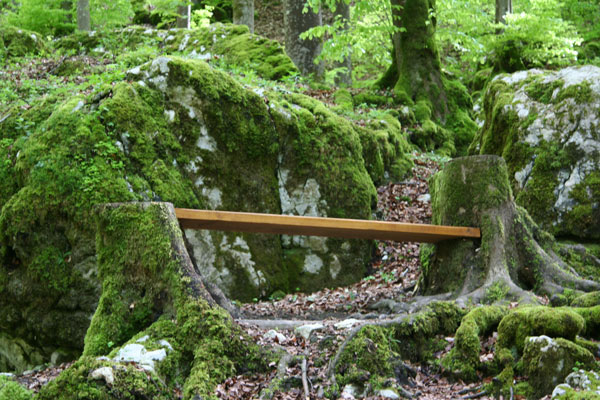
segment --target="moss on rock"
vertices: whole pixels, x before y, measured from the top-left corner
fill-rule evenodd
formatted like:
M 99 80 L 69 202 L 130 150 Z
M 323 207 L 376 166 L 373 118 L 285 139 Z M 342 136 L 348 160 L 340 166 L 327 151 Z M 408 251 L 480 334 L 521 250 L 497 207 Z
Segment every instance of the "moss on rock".
M 495 329 L 506 314 L 508 310 L 504 307 L 498 306 L 483 306 L 474 309 L 464 316 L 459 327 L 456 332 L 455 337 L 455 345 L 442 361 L 442 365 L 447 369 L 455 374 L 465 380 L 473 380 L 477 379 L 476 371 L 480 365 L 480 355 L 481 349 L 480 338 L 490 334 Z
M 571 307 L 592 307 L 600 305 L 600 292 L 596 291 L 597 292 L 592 292 L 583 294 L 575 298 L 571 303 Z
M 553 339 L 546 336 L 534 336 L 526 338 L 523 357 L 523 366 L 524 372 L 528 377 L 533 390 L 533 394 L 537 399 L 551 393 L 555 386 L 563 381 L 576 365 L 585 368 L 592 368 L 596 366 L 595 358 L 589 351 L 564 338 L 559 338 Z
M 597 83 L 600 79 L 600 69 L 592 66 L 566 68 L 555 72 L 545 72 L 538 70 L 524 71 L 495 78 L 487 87 L 484 103 L 485 123 L 470 147 L 470 154 L 495 154 L 503 156 L 507 162 L 511 184 L 517 203 L 525 207 L 537 223 L 556 235 L 565 235 L 596 240 L 600 235 L 597 224 L 591 222 L 599 219 L 600 192 L 598 188 L 600 164 L 597 150 L 599 139 L 596 128 L 597 100 L 600 96 Z
M 531 307 L 522 307 L 511 312 L 503 318 L 498 327 L 498 348 L 506 348 L 516 352 L 518 354 L 522 354 L 528 336 L 536 336 L 545 335 L 554 338 L 563 338 L 573 342 L 577 335 L 583 332 L 586 325 L 584 318 L 575 311 L 568 308 L 555 308 L 537 307 L 533 306 Z
M 0 28 L 0 60 L 7 59 L 13 57 L 19 57 L 27 55 L 38 55 L 44 53 L 48 49 L 47 45 L 41 35 L 35 32 L 22 29 L 4 24 Z
M 234 322 L 226 311 L 213 304 L 194 269 L 187 254 L 172 205 L 164 203 L 130 203 L 122 205 L 106 205 L 98 209 L 98 234 L 97 238 L 99 269 L 103 284 L 103 294 L 86 336 L 84 354 L 81 359 L 40 392 L 40 399 L 62 398 L 71 399 L 84 397 L 98 399 L 129 396 L 135 398 L 177 398 L 175 389 L 183 387 L 183 398 L 190 399 L 200 396 L 211 398 L 215 385 L 230 376 L 247 370 L 258 371 L 266 367 L 266 359 L 257 346 Z
M 8 376 L 0 376 L 0 400 L 29 400 L 33 399 L 34 393 L 28 390 L 22 386 L 10 377 Z
M 134 26 L 112 31 L 84 32 L 80 31 L 57 40 L 55 44 L 56 48 L 63 51 L 75 51 L 79 54 L 94 54 L 103 55 L 107 53 L 115 55 L 129 51 L 134 51 L 146 45 L 162 47 L 166 54 L 183 54 L 191 58 L 210 60 L 214 57 L 221 58 L 231 66 L 252 70 L 265 79 L 278 80 L 299 73 L 279 43 L 257 35 L 250 34 L 246 26 L 239 25 L 215 23 L 207 27 L 202 27 L 191 30 L 182 29 L 160 30 L 138 26 Z
M 47 360 L 59 347 L 75 355 L 83 348 L 83 338 L 100 294 L 94 242 L 95 227 L 89 225 L 94 204 L 122 201 L 168 200 L 180 207 L 369 219 L 375 199 L 374 181 L 403 175 L 411 163 L 404 153 L 408 146 L 396 118 L 390 113 L 377 127 L 359 128 L 328 110 L 322 103 L 300 95 L 253 92 L 199 60 L 161 58 L 128 72 L 127 81 L 116 82 L 110 89 L 84 97 L 52 96 L 40 99 L 28 110 L 15 109 L 1 124 L 0 155 L 4 161 L 0 166 L 0 330 L 12 337 L 21 337 Z M 245 300 L 299 287 L 305 290 L 354 282 L 363 277 L 373 242 L 331 239 L 188 231 L 185 235 L 193 249 L 195 262 L 206 278 L 220 284 L 227 293 Z M 138 321 L 152 320 L 151 310 L 144 306 L 135 314 Z
M 438 336 L 452 334 L 457 328 L 465 312 L 453 303 L 445 302 L 433 302 L 422 311 L 385 326 L 376 326 L 368 325 L 360 329 L 346 344 L 342 349 L 333 371 L 336 375 L 337 383 L 342 386 L 351 383 L 362 386 L 368 382 L 376 388 L 381 388 L 386 379 L 395 377 L 402 368 L 402 359 L 409 359 L 415 362 L 420 362 L 431 359 L 434 353 L 443 349 L 448 342 Z

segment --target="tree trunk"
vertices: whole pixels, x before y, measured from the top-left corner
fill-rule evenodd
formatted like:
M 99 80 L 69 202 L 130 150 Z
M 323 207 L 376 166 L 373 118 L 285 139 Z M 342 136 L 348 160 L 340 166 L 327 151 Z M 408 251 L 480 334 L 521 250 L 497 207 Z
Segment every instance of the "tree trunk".
M 323 72 L 323 67 L 322 63 L 315 64 L 314 61 L 321 51 L 322 45 L 320 39 L 305 40 L 300 38 L 300 34 L 311 28 L 322 24 L 322 18 L 321 11 L 314 13 L 310 8 L 306 14 L 302 12 L 305 4 L 304 0 L 284 0 L 284 7 L 285 45 L 286 52 L 304 76 L 312 73 L 321 76 Z
M 341 62 L 336 62 L 333 67 L 339 68 L 343 67 L 346 68 L 346 72 L 337 74 L 334 80 L 336 85 L 341 86 L 341 85 L 350 86 L 352 85 L 352 71 L 351 56 L 347 55 Z M 337 18 L 342 18 L 344 22 L 344 29 L 348 29 L 350 17 L 350 4 L 345 2 L 344 0 L 341 0 L 336 3 L 336 8 L 333 15 Z
M 87 333 L 83 356 L 61 376 L 43 388 L 39 395 L 40 400 L 80 398 L 80 393 L 94 393 L 94 398 L 155 398 L 160 393 L 166 393 L 161 386 L 181 387 L 185 399 L 211 398 L 216 385 L 230 376 L 246 371 L 264 371 L 266 367 L 265 354 L 214 300 L 204 286 L 187 253 L 173 206 L 168 203 L 124 203 L 98 206 L 97 221 L 97 241 L 98 273 L 102 283 L 103 292 Z
M 178 15 L 176 24 L 177 28 L 188 28 L 188 21 L 190 17 L 188 14 L 188 6 L 186 5 L 182 5 L 177 7 L 177 13 Z
M 501 157 L 488 155 L 457 158 L 450 162 L 432 179 L 430 188 L 432 198 L 433 224 L 481 227 L 481 240 L 452 240 L 422 247 L 422 274 L 420 288 L 424 294 L 450 293 L 454 297 L 467 296 L 476 303 L 481 301 L 491 287 L 495 287 L 515 299 L 531 299 L 530 290 L 549 295 L 561 291 L 566 287 L 586 291 L 599 290 L 600 284 L 579 278 L 553 251 L 554 239 L 535 224 L 524 209 L 516 206 L 509 183 L 506 164 Z
M 77 25 L 79 30 L 86 31 L 91 31 L 91 21 L 89 4 L 89 0 L 77 0 Z
M 505 15 L 509 13 L 512 13 L 512 0 L 496 0 L 495 22 L 498 23 L 505 23 Z
M 394 86 L 394 91 L 401 101 L 405 99 L 412 102 L 425 101 L 432 111 L 432 115 L 439 119 L 443 122 L 448 111 L 447 100 L 442 78 L 440 61 L 437 46 L 435 40 L 435 28 L 436 22 L 430 11 L 435 7 L 435 0 L 391 0 L 393 24 L 404 31 L 393 34 L 393 39 L 396 63 L 391 67 L 397 70 L 398 78 Z M 387 77 L 395 75 L 392 71 L 388 71 Z M 380 81 L 379 86 L 384 85 L 389 82 Z
M 233 0 L 233 20 L 234 24 L 243 25 L 247 25 L 251 33 L 254 33 L 254 0 Z

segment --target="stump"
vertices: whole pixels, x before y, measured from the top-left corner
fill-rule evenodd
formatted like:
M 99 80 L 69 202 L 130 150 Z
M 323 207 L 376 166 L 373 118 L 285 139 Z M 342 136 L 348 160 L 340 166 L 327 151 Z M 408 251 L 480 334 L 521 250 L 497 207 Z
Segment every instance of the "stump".
M 420 289 L 423 294 L 430 295 L 445 293 L 454 298 L 467 297 L 478 303 L 487 298 L 492 301 L 507 297 L 516 300 L 534 300 L 531 292 L 549 295 L 562 291 L 565 287 L 586 291 L 599 290 L 599 283 L 582 279 L 555 254 L 556 244 L 553 237 L 539 228 L 524 209 L 515 204 L 509 182 L 506 164 L 501 157 L 490 155 L 457 158 L 451 161 L 430 182 L 434 224 L 479 227 L 482 235 L 480 240 L 451 240 L 432 245 L 424 245 L 422 249 L 422 271 Z
M 173 206 L 169 203 L 125 203 L 99 206 L 97 216 L 97 248 L 99 275 L 102 281 L 103 292 L 85 338 L 84 353 L 78 361 L 42 390 L 39 399 L 118 398 L 175 398 L 171 394 L 181 392 L 184 399 L 212 398 L 215 386 L 229 377 L 247 371 L 265 371 L 270 354 L 260 349 L 234 321 L 228 312 L 219 306 L 204 286 L 187 253 Z

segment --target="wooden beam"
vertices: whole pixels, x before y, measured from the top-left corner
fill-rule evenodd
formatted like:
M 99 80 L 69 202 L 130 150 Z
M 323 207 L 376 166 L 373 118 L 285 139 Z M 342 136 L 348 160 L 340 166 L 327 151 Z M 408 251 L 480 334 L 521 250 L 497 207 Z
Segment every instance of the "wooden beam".
M 292 235 L 321 236 L 360 239 L 373 239 L 399 241 L 428 242 L 433 243 L 444 240 L 462 238 L 480 238 L 480 228 L 446 226 L 389 222 L 351 219 L 329 218 L 250 213 L 204 210 L 182 209 L 176 208 L 176 214 L 182 228 L 187 229 L 200 229 Z

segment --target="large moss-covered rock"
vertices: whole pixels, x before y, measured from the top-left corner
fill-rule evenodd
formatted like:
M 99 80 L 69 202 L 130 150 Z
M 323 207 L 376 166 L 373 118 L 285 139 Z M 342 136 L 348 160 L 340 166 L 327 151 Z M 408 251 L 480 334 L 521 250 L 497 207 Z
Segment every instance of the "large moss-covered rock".
M 497 77 L 488 85 L 484 101 L 485 123 L 470 147 L 470 154 L 495 154 L 503 156 L 507 163 L 512 187 L 517 203 L 525 207 L 536 222 L 552 233 L 590 239 L 600 238 L 600 172 L 600 121 L 597 116 L 600 102 L 600 68 L 592 66 L 568 67 L 559 71 L 530 70 Z
M 539 398 L 551 393 L 557 384 L 563 381 L 572 371 L 573 367 L 578 366 L 586 368 L 593 368 L 595 365 L 595 359 L 592 353 L 570 341 L 562 338 L 553 339 L 547 336 L 533 336 L 526 339 L 523 357 L 523 365 L 524 371 L 529 379 L 528 381 L 532 387 L 536 398 Z
M 134 66 L 156 56 L 156 51 L 149 51 L 145 46 L 161 47 L 166 54 L 184 54 L 191 58 L 203 60 L 222 59 L 230 66 L 242 67 L 254 71 L 263 78 L 277 80 L 299 72 L 278 42 L 250 33 L 247 26 L 216 23 L 206 27 L 200 27 L 192 30 L 182 29 L 161 30 L 135 26 L 113 31 L 80 31 L 55 41 L 55 48 L 66 51 L 73 50 L 78 53 L 102 55 L 111 54 L 115 56 L 119 55 L 121 61 L 129 62 Z
M 41 53 L 48 49 L 44 40 L 40 34 L 8 25 L 4 25 L 0 27 L 0 60 L 6 58 L 24 56 L 30 54 L 32 55 Z
M 81 352 L 83 338 L 100 294 L 94 241 L 95 227 L 90 224 L 93 205 L 108 202 L 165 200 L 179 207 L 369 219 L 375 198 L 374 180 L 398 164 L 406 140 L 399 136 L 386 136 L 368 128 L 359 128 L 329 111 L 323 104 L 301 95 L 246 90 L 225 73 L 216 72 L 202 61 L 163 57 L 129 71 L 126 81 L 116 82 L 112 88 L 85 97 L 43 98 L 28 110 L 15 109 L 0 124 L 0 274 L 0 332 L 23 340 L 46 361 L 60 349 L 60 354 Z M 310 290 L 352 282 L 363 277 L 373 243 L 368 241 L 290 237 L 187 230 L 186 237 L 196 266 L 206 280 L 216 283 L 229 295 L 246 301 L 279 290 Z M 365 162 L 366 157 L 381 160 L 375 168 Z M 29 121 L 25 130 L 22 119 Z

